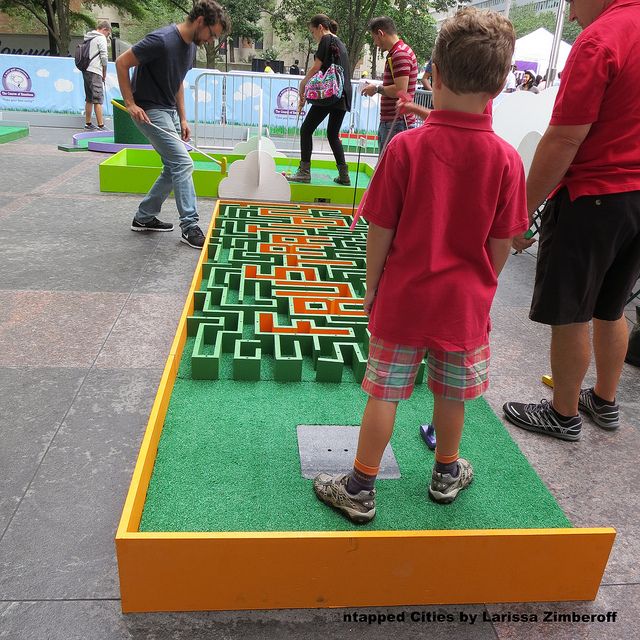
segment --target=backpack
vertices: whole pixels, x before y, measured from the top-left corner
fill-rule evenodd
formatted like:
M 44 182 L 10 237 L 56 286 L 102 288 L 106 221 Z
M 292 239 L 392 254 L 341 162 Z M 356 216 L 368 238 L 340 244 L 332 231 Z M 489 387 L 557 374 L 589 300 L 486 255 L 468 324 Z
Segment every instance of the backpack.
M 82 72 L 86 71 L 91 61 L 99 55 L 99 51 L 93 56 L 89 58 L 90 46 L 92 40 L 99 36 L 94 36 L 83 41 L 76 46 L 75 55 L 75 66 Z

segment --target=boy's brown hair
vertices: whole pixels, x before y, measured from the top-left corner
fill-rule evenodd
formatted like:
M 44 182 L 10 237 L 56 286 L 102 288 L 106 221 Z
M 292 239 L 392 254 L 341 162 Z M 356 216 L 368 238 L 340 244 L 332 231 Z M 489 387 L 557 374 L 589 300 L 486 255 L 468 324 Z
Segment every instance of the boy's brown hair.
M 497 94 L 503 86 L 511 64 L 516 39 L 514 29 L 510 21 L 497 12 L 481 12 L 471 8 L 466 8 L 444 21 L 436 41 L 432 59 L 445 86 L 456 94 L 481 93 Z

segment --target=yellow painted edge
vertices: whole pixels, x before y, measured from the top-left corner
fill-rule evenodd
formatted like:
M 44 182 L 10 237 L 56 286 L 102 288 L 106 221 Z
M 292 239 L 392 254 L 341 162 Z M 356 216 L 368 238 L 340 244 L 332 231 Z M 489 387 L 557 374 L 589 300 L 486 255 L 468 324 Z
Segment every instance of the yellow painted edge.
M 516 536 L 553 535 L 615 534 L 615 528 L 494 529 L 490 530 L 359 531 L 331 531 L 311 532 L 307 531 L 283 532 L 139 532 L 138 527 L 155 458 L 152 444 L 158 442 L 162 430 L 168 404 L 186 338 L 186 318 L 193 313 L 194 292 L 200 286 L 202 269 L 206 252 L 202 250 L 191 284 L 185 304 L 163 373 L 143 439 L 116 535 L 116 540 L 164 540 L 169 539 L 182 540 L 205 539 L 218 540 L 229 539 L 338 538 L 464 537 L 483 535 L 488 537 L 510 535 Z M 247 201 L 223 199 L 216 202 L 210 225 L 206 236 L 208 244 L 221 204 L 256 205 Z M 332 206 L 331 208 L 351 211 L 349 206 Z M 282 205 L 282 202 L 264 202 L 265 206 Z M 301 204 L 301 208 L 314 208 L 314 204 Z
M 460 538 L 481 536 L 486 538 L 506 536 L 546 536 L 555 535 L 559 536 L 616 534 L 615 529 L 610 527 L 600 528 L 564 528 L 512 529 L 426 530 L 345 531 L 282 531 L 260 532 L 126 532 L 120 539 L 144 541 L 149 540 L 196 540 L 209 539 L 214 540 L 237 539 L 312 539 L 325 538 L 329 539 L 342 538 L 443 538 L 456 537 Z
M 186 324 L 187 316 L 193 314 L 194 302 L 194 292 L 200 285 L 203 265 L 209 250 L 202 250 L 198 261 L 176 333 L 173 340 L 147 424 L 116 534 L 116 539 L 130 532 L 137 532 L 152 470 L 154 465 L 157 446 L 163 427 L 169 401 L 177 373 L 180 360 L 186 339 Z M 212 232 L 219 210 L 219 200 L 215 205 L 210 224 L 206 236 L 206 248 Z

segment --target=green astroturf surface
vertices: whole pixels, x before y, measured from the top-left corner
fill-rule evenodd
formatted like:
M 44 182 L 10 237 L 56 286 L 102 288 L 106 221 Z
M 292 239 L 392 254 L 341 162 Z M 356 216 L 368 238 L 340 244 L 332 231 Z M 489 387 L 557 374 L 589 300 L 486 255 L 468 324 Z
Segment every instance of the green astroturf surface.
M 0 143 L 12 141 L 28 135 L 29 131 L 27 127 L 13 126 L 8 126 L 0 125 Z
M 403 530 L 538 528 L 571 527 L 570 523 L 483 398 L 469 403 L 460 454 L 472 461 L 476 475 L 473 483 L 451 506 L 436 505 L 426 498 L 426 489 L 434 458 L 419 436 L 419 426 L 432 411 L 432 397 L 425 387 L 417 388 L 410 400 L 400 404 L 392 445 L 402 476 L 399 480 L 378 480 L 377 517 L 368 525 L 357 527 L 316 500 L 312 490 L 312 481 L 301 478 L 296 429 L 298 424 L 329 424 L 358 425 L 367 399 L 346 368 L 343 384 L 322 384 L 314 382 L 280 383 L 268 380 L 257 382 L 234 382 L 223 362 L 220 381 L 191 381 L 189 358 L 184 354 L 169 407 L 141 524 L 140 531 L 210 531 Z M 190 338 L 183 354 L 192 352 Z M 312 377 L 309 370 L 303 379 Z

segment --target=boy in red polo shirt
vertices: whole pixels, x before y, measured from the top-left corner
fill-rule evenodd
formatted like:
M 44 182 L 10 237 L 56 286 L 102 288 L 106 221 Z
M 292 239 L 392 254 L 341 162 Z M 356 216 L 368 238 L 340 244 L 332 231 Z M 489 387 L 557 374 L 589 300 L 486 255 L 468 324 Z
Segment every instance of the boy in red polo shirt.
M 428 492 L 437 503 L 450 503 L 473 479 L 471 464 L 457 455 L 464 422 L 464 401 L 479 397 L 488 387 L 489 313 L 497 285 L 497 278 L 509 254 L 511 239 L 527 229 L 524 170 L 518 153 L 492 131 L 490 115 L 482 114 L 488 101 L 502 90 L 511 62 L 515 41 L 512 24 L 499 14 L 465 9 L 443 23 L 433 53 L 433 88 L 435 109 L 422 127 L 398 134 L 390 143 L 360 208 L 368 223 L 366 293 L 363 306 L 370 317 L 371 338 L 368 363 L 362 387 L 369 395 L 361 426 L 353 472 L 334 476 L 322 473 L 314 479 L 314 489 L 319 499 L 358 523 L 369 522 L 375 515 L 375 481 L 382 455 L 392 435 L 398 400 L 409 398 L 421 360 L 427 355 L 428 384 L 434 395 L 433 423 L 437 434 L 436 460 Z M 434 190 L 425 198 L 425 188 Z

